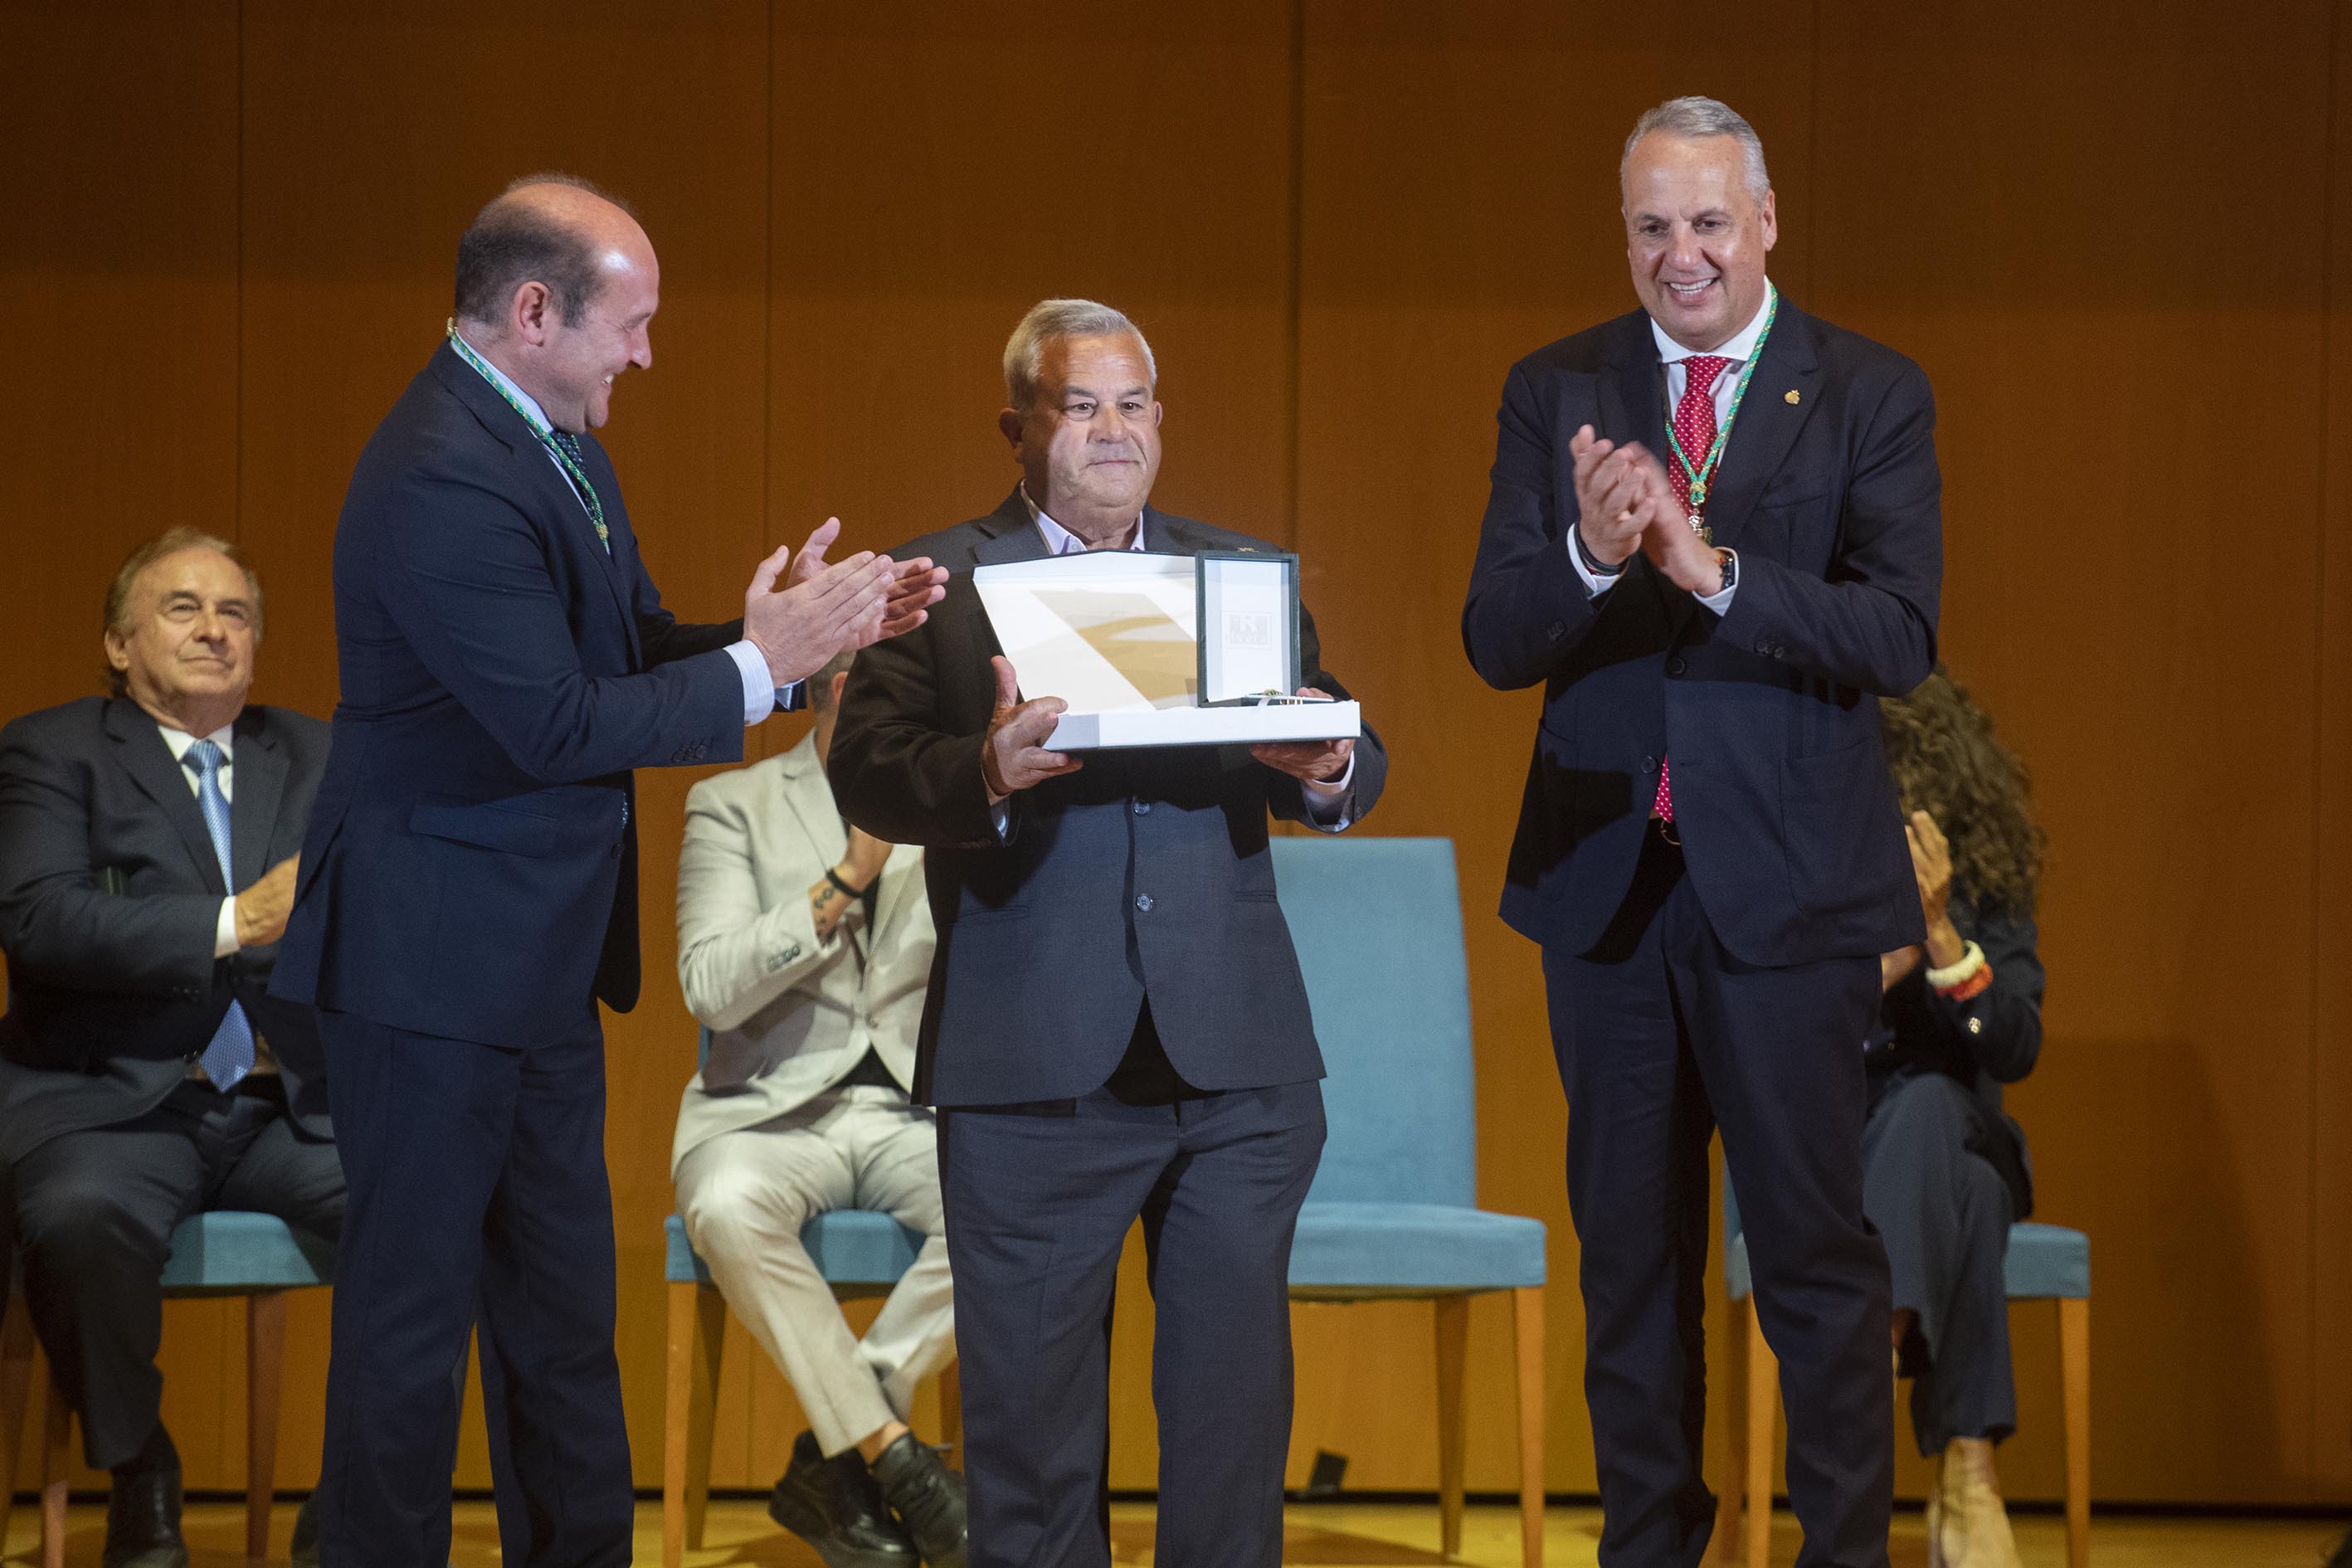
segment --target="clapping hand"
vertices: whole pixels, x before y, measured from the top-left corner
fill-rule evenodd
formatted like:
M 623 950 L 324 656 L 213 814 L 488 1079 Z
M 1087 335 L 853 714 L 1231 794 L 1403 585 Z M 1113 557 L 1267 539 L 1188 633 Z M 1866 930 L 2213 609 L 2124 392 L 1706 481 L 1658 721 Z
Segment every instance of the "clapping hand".
M 825 561 L 825 551 L 840 534 L 840 520 L 831 517 L 810 534 L 798 553 L 782 547 L 759 565 L 746 595 L 745 635 L 761 651 L 778 686 L 806 679 L 843 650 L 861 648 L 919 626 L 927 618 L 928 606 L 942 596 L 945 574 L 925 558 L 905 563 L 863 551 L 835 563 Z M 780 576 L 787 585 L 776 591 Z
M 934 566 L 929 557 L 920 557 L 893 563 L 878 636 L 849 645 L 859 648 L 913 629 L 928 620 L 928 607 L 943 597 L 948 571 Z M 820 574 L 825 566 L 824 552 L 839 532 L 838 518 L 829 520 L 811 535 L 789 570 L 788 585 L 797 585 Z
M 1621 567 L 1643 543 L 1657 509 L 1657 487 L 1665 483 L 1664 470 L 1639 443 L 1616 444 L 1596 436 L 1591 426 L 1584 425 L 1570 440 L 1580 532 L 1583 547 L 1593 562 L 1612 569 Z
M 1966 943 L 1958 932 L 1949 912 L 1952 865 L 1948 844 L 1935 819 L 1926 811 L 1914 811 L 1907 819 L 1906 830 L 1927 927 L 1926 960 L 1932 968 L 1948 968 L 1966 956 Z

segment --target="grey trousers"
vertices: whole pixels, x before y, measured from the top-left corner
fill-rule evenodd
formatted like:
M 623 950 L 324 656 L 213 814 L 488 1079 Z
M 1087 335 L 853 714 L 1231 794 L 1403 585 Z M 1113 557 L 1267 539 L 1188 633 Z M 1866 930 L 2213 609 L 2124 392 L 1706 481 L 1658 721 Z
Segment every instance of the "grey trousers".
M 1926 1358 L 1906 1357 L 1906 1371 L 1914 1373 L 1910 1412 L 1920 1453 L 1933 1458 L 1957 1437 L 2003 1439 L 2016 1427 L 2016 1410 L 2003 1267 L 2012 1202 L 2006 1184 L 1979 1150 L 1987 1135 L 1983 1109 L 1965 1087 L 1941 1073 L 1903 1073 L 1872 1082 L 1873 1099 L 1864 1131 L 1864 1213 L 1880 1234 L 1888 1257 L 1895 1308 L 1915 1310 Z
M 860 1086 L 831 1091 L 772 1121 L 716 1136 L 692 1149 L 677 1166 L 677 1213 L 729 1304 L 790 1382 L 828 1457 L 848 1449 L 892 1420 L 907 1420 L 917 1384 L 952 1357 L 954 1321 L 933 1116 L 893 1089 Z M 852 1335 L 834 1295 L 800 1241 L 801 1227 L 816 1214 L 846 1207 L 884 1211 L 928 1237 L 912 1268 L 901 1278 L 862 1341 Z

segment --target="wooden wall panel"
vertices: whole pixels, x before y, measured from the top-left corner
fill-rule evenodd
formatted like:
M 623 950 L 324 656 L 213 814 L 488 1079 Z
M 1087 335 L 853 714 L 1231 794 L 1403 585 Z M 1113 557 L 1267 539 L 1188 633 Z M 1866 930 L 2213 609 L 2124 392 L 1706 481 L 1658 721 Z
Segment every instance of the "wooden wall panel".
M 1717 91 L 1759 125 L 1783 207 L 1773 275 L 1794 300 L 1912 353 L 1937 382 L 1948 492 L 1946 651 L 2036 770 L 2053 849 L 2043 917 L 2053 982 L 2047 1064 L 2011 1098 L 2035 1140 L 2046 1217 L 2090 1228 L 2098 1258 L 2097 1489 L 2105 1499 L 2352 1501 L 2352 1284 L 2340 1239 L 2352 1226 L 2352 1041 L 2331 988 L 2344 950 L 2352 584 L 2352 392 L 2342 366 L 2352 270 L 2352 42 L 2326 0 L 2264 0 L 2218 34 L 2193 7 L 1996 5 L 1917 17 L 1836 0 L 1699 5 L 1665 38 L 1528 4 L 1213 5 L 1132 16 L 1057 4 L 1002 18 L 929 0 L 863 10 L 757 0 L 667 10 L 588 0 L 554 20 L 509 1 L 409 0 L 369 12 L 0 0 L 0 167 L 16 197 L 0 237 L 18 362 L 0 397 L 0 542 L 34 602 L 0 628 L 0 714 L 90 690 L 102 581 L 132 539 L 182 520 L 236 532 L 271 580 L 259 696 L 325 713 L 335 697 L 327 552 L 357 449 L 437 339 L 457 233 L 511 174 L 553 164 L 603 180 L 638 203 L 665 264 L 656 372 L 623 382 L 609 437 L 657 577 L 688 617 L 731 616 L 757 555 L 838 511 L 855 546 L 887 544 L 993 506 L 1015 476 L 993 427 L 1003 338 L 1036 297 L 1088 293 L 1136 314 L 1159 350 L 1170 422 L 1162 502 L 1297 545 L 1326 641 L 1396 757 L 1374 832 L 1450 834 L 1460 849 L 1480 1051 L 1481 1199 L 1552 1226 L 1551 1487 L 1590 1487 L 1573 1244 L 1559 1182 L 1562 1124 L 1533 952 L 1492 918 L 1534 703 L 1476 684 L 1455 635 L 1505 367 L 1542 342 L 1631 307 L 1613 202 L 1616 147 L 1640 108 L 1679 90 Z M 689 773 L 644 780 L 646 1002 L 609 1028 L 624 1372 L 641 1484 L 657 1480 L 661 1402 L 657 1225 L 671 1203 L 666 1153 L 692 1030 L 671 980 L 676 825 Z M 1426 1487 L 1433 1475 L 1425 1310 L 1301 1310 L 1294 1482 L 1317 1447 L 1348 1451 L 1353 1485 Z M 167 1314 L 167 1407 L 197 1487 L 238 1484 L 235 1308 L 190 1304 Z M 734 1329 L 716 1479 L 764 1487 L 801 1422 L 789 1390 Z M 1114 1482 L 1151 1484 L 1147 1293 L 1129 1258 L 1113 1373 Z M 1513 1486 L 1503 1312 L 1474 1311 L 1472 1485 Z M 2003 1457 L 2015 1495 L 2054 1496 L 2056 1446 L 2042 1323 L 2017 1321 L 2024 1428 Z M 316 1298 L 296 1311 L 280 1479 L 299 1486 L 316 1464 L 326 1312 Z M 751 742 L 771 752 L 803 728 L 780 720 Z M 458 1479 L 487 1479 L 473 1431 Z
M 11 373 L 0 381 L 0 552 L 16 590 L 16 613 L 0 618 L 0 720 L 102 690 L 101 602 L 113 573 L 134 542 L 184 522 L 236 538 L 237 99 L 236 15 L 142 1 L 104 11 L 56 0 L 9 5 L 0 22 L 9 44 L 0 51 L 0 184 L 9 192 L 9 216 L 0 222 L 0 282 L 11 302 Z M 167 1311 L 165 1419 L 183 1447 L 191 1485 L 217 1484 L 228 1437 L 221 1396 L 241 1378 L 241 1344 L 226 1306 L 194 1302 Z M 274 639 L 259 657 L 265 696 L 280 650 Z
M 40 572 L 40 613 L 11 616 L 0 628 L 0 712 L 14 713 L 100 690 L 101 601 L 111 574 L 133 542 L 181 523 L 235 536 L 237 274 L 236 16 L 153 3 L 124 5 L 105 15 L 63 0 L 9 6 L 0 74 L 6 124 L 0 156 L 12 211 L 0 226 L 0 275 L 8 280 L 16 369 L 0 385 L 0 533 L 12 566 Z
M 2310 1341 L 2312 1346 L 2311 1462 L 2315 1495 L 2352 1497 L 2352 1139 L 2344 1135 L 2352 1104 L 2352 1020 L 2340 999 L 2346 953 L 2352 952 L 2352 906 L 2336 893 L 2352 878 L 2352 371 L 2342 359 L 2352 340 L 2352 33 L 2339 9 L 2333 17 L 2326 237 L 2326 316 L 2321 361 L 2327 366 L 2322 501 L 2316 541 L 2320 592 L 2318 700 L 2309 730 L 2316 783 L 2312 816 L 2315 851 L 2311 907 L 2314 963 L 2308 986 L 2318 1028 L 2308 1090 L 2315 1120 L 2311 1152 L 2315 1195 L 2307 1248 L 2313 1261 Z
M 1299 532 L 1303 584 L 1334 670 L 1351 684 L 1391 750 L 1391 779 L 1370 831 L 1453 837 L 1463 886 L 1478 1054 L 1482 1204 L 1545 1219 L 1550 1230 L 1549 1486 L 1582 1491 L 1594 1486 L 1591 1436 L 1581 1396 L 1583 1321 L 1575 1285 L 1578 1254 L 1562 1183 L 1566 1114 L 1545 1021 L 1538 952 L 1494 915 L 1539 704 L 1537 694 L 1491 692 L 1469 669 L 1457 628 L 1494 453 L 1496 411 L 1508 365 L 1547 342 L 1633 309 L 1616 185 L 1621 142 L 1643 109 L 1683 91 L 1713 90 L 1742 107 L 1764 137 L 1784 217 L 1773 276 L 1801 296 L 1807 192 L 1811 83 L 1805 5 L 1701 6 L 1679 29 L 1707 45 L 1686 55 L 1601 41 L 1576 16 L 1522 5 L 1307 5 L 1300 311 Z M 1434 1485 L 1428 1309 L 1385 1306 L 1302 1317 L 1300 1398 L 1293 1470 L 1318 1446 L 1351 1452 L 1350 1485 L 1420 1488 Z M 1508 1311 L 1484 1306 L 1473 1312 L 1471 1486 L 1515 1488 Z M 1369 1357 L 1395 1371 L 1379 1381 L 1347 1374 Z
M 2043 1216 L 2094 1236 L 2100 1382 L 2095 1472 L 2102 1496 L 2295 1501 L 2310 1496 L 2313 951 L 2309 929 L 2318 420 L 2291 382 L 2319 351 L 2318 290 L 2280 289 L 2274 260 L 2243 231 L 2249 213 L 2306 211 L 2324 187 L 2326 6 L 2274 5 L 2223 39 L 2182 9 L 2083 10 L 2011 4 L 1932 16 L 1834 3 L 1822 6 L 1822 98 L 1813 224 L 1816 308 L 1918 357 L 1936 381 L 1948 495 L 1944 654 L 2033 766 L 2053 852 L 2042 911 L 2051 1034 L 2041 1068 L 2010 1097 L 2034 1145 Z M 2053 1496 L 2060 1480 L 2056 1432 L 2032 1420 L 2003 1457 L 2018 1495 Z M 2269 568 L 2209 571 L 2240 518 L 2260 518 Z M 2245 422 L 2250 395 L 2263 416 L 2250 445 L 2202 437 Z
M 1281 539 L 1287 534 L 1284 486 L 1290 445 L 1286 319 L 1291 221 L 1290 30 L 1285 8 L 1226 0 L 1162 15 L 1055 3 L 1004 16 L 937 0 L 875 10 L 780 8 L 776 52 L 772 498 L 779 529 L 801 529 L 838 510 L 854 533 L 884 545 L 993 510 L 1019 477 L 997 427 L 1004 340 L 1027 307 L 1053 294 L 1096 298 L 1128 311 L 1153 343 L 1168 416 L 1157 500 L 1172 511 Z M 1085 68 L 1059 78 L 1050 63 L 1082 61 Z

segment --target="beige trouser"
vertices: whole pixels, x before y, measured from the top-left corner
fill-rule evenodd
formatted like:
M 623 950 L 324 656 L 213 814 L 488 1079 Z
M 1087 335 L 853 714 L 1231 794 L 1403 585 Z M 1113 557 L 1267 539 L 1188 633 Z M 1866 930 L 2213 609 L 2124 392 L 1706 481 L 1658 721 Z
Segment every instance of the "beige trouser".
M 935 1120 L 892 1089 L 857 1086 L 824 1094 L 795 1110 L 757 1126 L 718 1135 L 689 1152 L 676 1175 L 678 1212 L 726 1300 L 788 1378 L 826 1456 L 847 1450 L 890 1421 L 907 1420 L 916 1386 L 953 1354 L 953 1310 L 938 1170 Z M 886 1212 L 928 1237 L 913 1265 L 896 1285 L 862 1342 L 853 1337 L 834 1295 L 800 1241 L 801 1227 L 814 1215 L 845 1207 Z

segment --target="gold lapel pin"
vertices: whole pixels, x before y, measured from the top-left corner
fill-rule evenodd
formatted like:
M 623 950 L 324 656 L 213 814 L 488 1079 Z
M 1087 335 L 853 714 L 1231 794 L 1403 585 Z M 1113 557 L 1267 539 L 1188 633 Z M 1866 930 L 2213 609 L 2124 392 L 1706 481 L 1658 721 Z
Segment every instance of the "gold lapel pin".
M 1799 405 L 1801 401 L 1801 393 L 1795 389 L 1791 389 L 1784 395 L 1785 402 L 1791 405 Z

